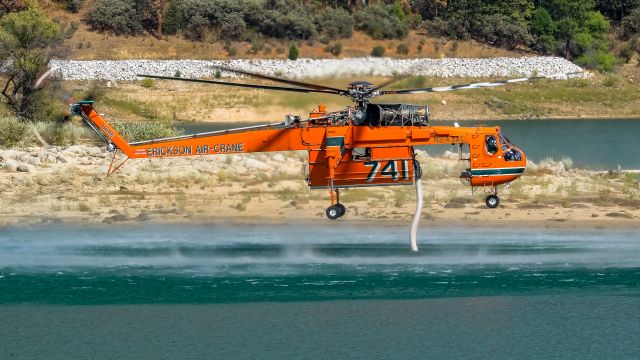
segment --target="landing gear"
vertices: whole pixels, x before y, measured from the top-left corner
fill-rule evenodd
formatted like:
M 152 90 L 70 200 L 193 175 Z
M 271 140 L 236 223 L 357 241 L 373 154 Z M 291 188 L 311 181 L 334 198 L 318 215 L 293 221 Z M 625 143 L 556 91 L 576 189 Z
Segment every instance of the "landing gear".
M 326 209 L 326 215 L 329 219 L 334 220 L 338 218 L 343 216 L 346 212 L 346 207 L 339 202 L 339 190 L 334 188 L 332 181 L 330 189 L 331 195 L 331 200 L 334 205 L 330 206 Z
M 327 208 L 326 211 L 326 215 L 329 219 L 334 220 L 335 220 L 342 216 L 346 213 L 346 209 L 344 205 L 338 203 Z
M 487 207 L 493 209 L 498 207 L 500 202 L 499 198 L 497 195 L 493 194 L 487 196 L 485 201 Z

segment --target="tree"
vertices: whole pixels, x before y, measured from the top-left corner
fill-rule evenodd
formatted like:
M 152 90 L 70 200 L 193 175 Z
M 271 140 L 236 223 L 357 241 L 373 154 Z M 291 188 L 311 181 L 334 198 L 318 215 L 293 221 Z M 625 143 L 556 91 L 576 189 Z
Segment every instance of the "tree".
M 1 10 L 0 15 L 3 13 L 7 13 L 25 10 L 27 6 L 23 1 L 19 0 L 0 0 L 0 5 L 2 6 Z
M 162 38 L 163 34 L 163 25 L 164 15 L 166 4 L 166 0 L 154 0 L 154 3 L 156 19 L 157 27 L 156 32 L 156 36 L 160 39 Z
M 7 79 L 2 87 L 2 94 L 19 116 L 28 117 L 34 113 L 34 100 L 39 89 L 32 86 L 35 79 L 45 68 L 51 57 L 54 46 L 59 39 L 59 28 L 57 24 L 50 20 L 36 7 L 31 7 L 26 10 L 7 14 L 0 18 L 0 46 L 3 50 L 0 54 L 0 63 L 6 64 L 2 70 Z
M 295 43 L 292 43 L 289 48 L 288 59 L 291 60 L 297 60 L 299 56 L 299 51 Z
M 136 1 L 132 0 L 96 0 L 94 6 L 87 14 L 87 22 L 91 25 L 92 29 L 100 31 L 108 31 L 117 34 L 136 34 L 142 32 L 142 27 L 140 15 L 136 8 Z

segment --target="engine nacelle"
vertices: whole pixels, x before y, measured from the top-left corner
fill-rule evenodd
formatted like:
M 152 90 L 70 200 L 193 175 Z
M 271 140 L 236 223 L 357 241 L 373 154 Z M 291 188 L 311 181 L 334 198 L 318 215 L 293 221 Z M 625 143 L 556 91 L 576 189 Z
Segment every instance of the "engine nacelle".
M 360 125 L 379 126 L 424 126 L 428 125 L 429 115 L 429 109 L 427 105 L 397 104 L 374 104 L 370 103 L 366 105 L 364 113 L 364 119 Z

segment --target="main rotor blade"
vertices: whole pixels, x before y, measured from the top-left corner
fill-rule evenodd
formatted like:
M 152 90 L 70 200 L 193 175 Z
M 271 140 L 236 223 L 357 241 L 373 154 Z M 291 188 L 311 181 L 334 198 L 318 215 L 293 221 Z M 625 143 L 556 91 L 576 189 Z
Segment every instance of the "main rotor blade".
M 316 90 L 329 90 L 338 93 L 342 94 L 348 92 L 345 90 L 326 86 L 285 79 L 265 75 L 256 73 L 249 72 L 242 70 L 220 66 L 214 66 L 222 71 L 233 72 L 244 75 L 271 81 L 292 85 L 303 87 Z
M 253 84 L 238 83 L 210 80 L 198 79 L 184 78 L 163 76 L 155 75 L 137 74 L 137 76 L 142 77 L 159 79 L 168 80 L 172 80 L 190 82 L 211 84 L 231 86 L 260 89 L 271 90 L 294 92 L 311 93 L 322 93 L 337 94 L 333 91 L 308 89 L 289 87 L 285 87 L 265 85 Z
M 438 87 L 423 88 L 403 90 L 397 90 L 381 91 L 379 95 L 394 94 L 413 94 L 431 92 L 441 92 L 459 90 L 484 88 L 501 86 L 512 83 L 524 82 L 533 80 L 554 78 L 560 76 L 567 76 L 579 74 L 583 72 L 573 72 L 569 73 L 563 73 L 544 76 L 539 76 L 524 78 L 520 78 L 487 82 L 475 83 L 458 85 Z

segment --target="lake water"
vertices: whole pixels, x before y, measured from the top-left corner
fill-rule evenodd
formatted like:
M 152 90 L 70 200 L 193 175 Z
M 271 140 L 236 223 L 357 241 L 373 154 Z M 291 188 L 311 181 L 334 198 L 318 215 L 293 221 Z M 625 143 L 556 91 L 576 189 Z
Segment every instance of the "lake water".
M 527 154 L 528 158 L 535 162 L 551 157 L 559 161 L 563 157 L 570 157 L 573 161 L 575 166 L 594 169 L 617 169 L 618 164 L 625 169 L 640 169 L 639 143 L 638 138 L 640 131 L 640 120 L 634 119 L 621 119 L 613 120 L 609 119 L 551 120 L 539 119 L 535 120 L 477 121 L 467 121 L 459 122 L 461 126 L 473 126 L 477 125 L 500 126 L 505 134 Z M 178 127 L 182 128 L 187 133 L 210 131 L 256 124 L 242 123 L 225 124 L 205 123 L 179 123 Z M 423 148 L 431 153 L 436 155 L 453 149 L 449 146 L 433 146 Z M 432 125 L 453 125 L 451 121 L 433 121 Z
M 640 352 L 640 243 L 638 230 L 590 230 L 463 228 L 422 228 L 419 237 L 420 253 L 411 253 L 408 244 L 408 226 L 367 226 L 342 223 L 307 225 L 182 226 L 72 227 L 0 228 L 0 358 L 43 359 L 124 358 L 172 359 L 225 358 L 243 359 L 322 358 L 416 358 L 528 358 L 635 359 Z

